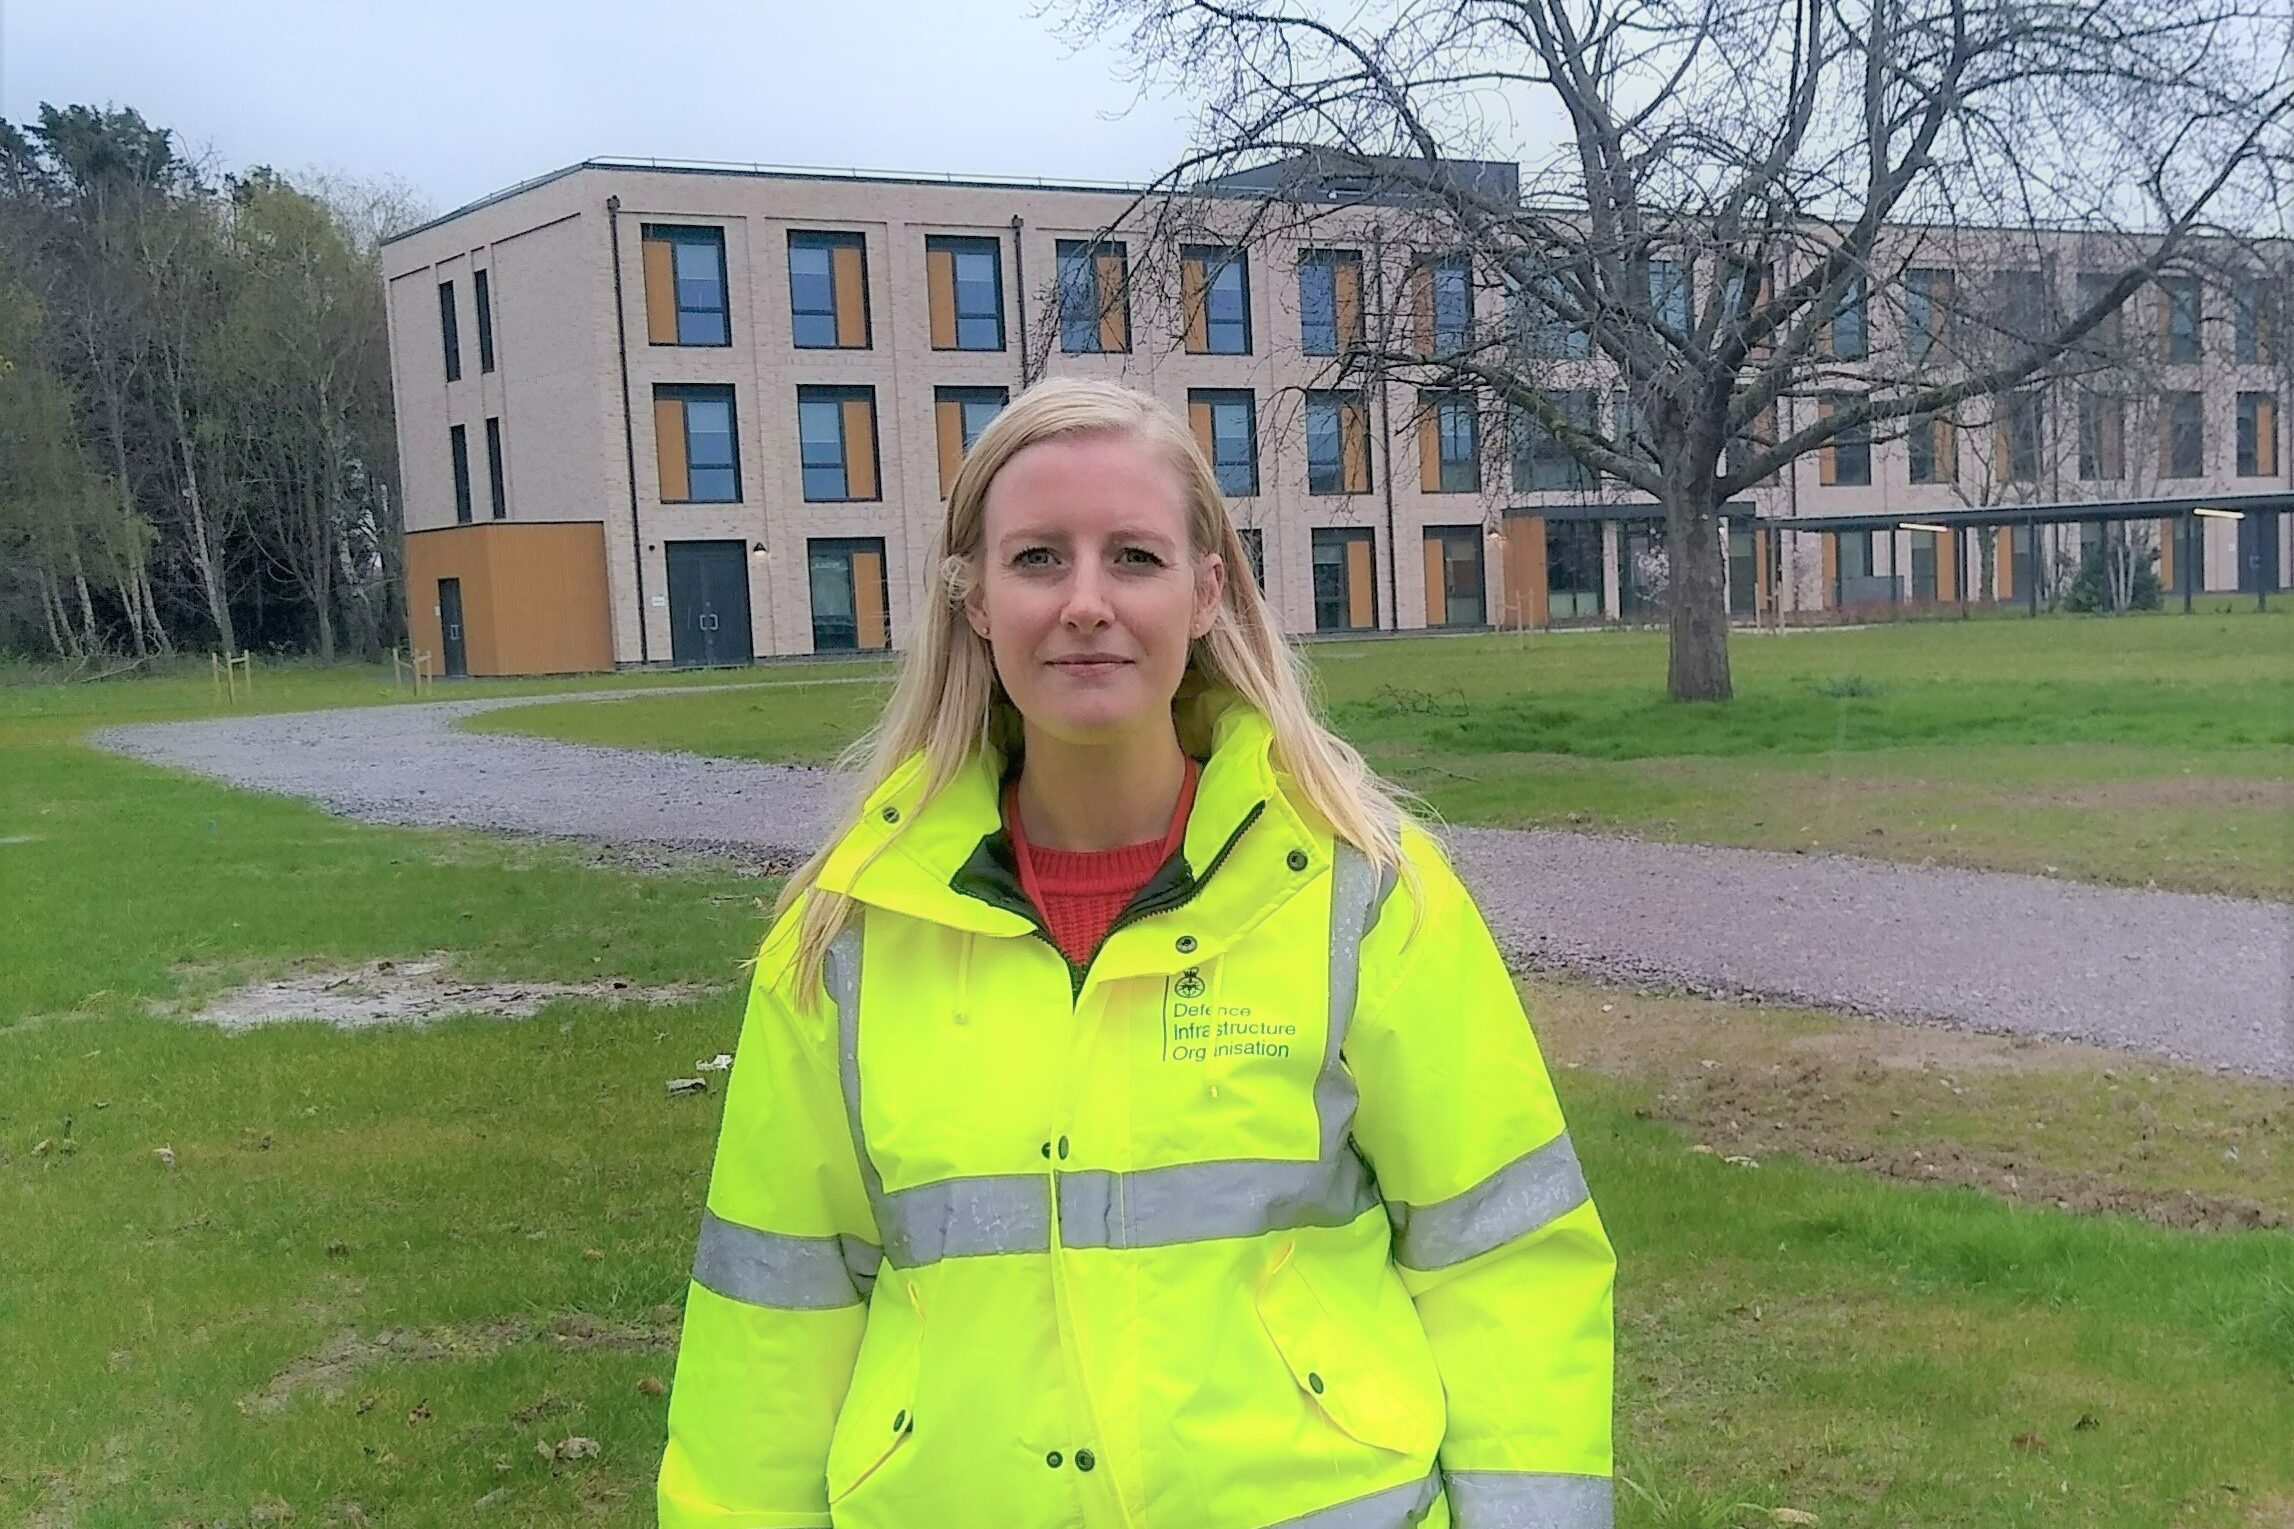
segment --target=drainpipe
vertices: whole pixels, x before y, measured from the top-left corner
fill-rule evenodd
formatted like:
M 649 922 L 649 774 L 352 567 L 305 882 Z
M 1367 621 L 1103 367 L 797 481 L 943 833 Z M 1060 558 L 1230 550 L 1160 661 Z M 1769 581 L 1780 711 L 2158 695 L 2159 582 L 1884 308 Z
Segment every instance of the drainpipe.
M 620 199 L 617 194 L 606 198 L 613 282 L 621 396 L 629 493 L 629 515 L 635 583 L 641 666 L 648 666 L 650 661 L 645 574 L 643 565 L 630 391 L 629 356 L 626 328 L 622 267 L 619 255 L 618 226 Z
M 1380 439 L 1384 457 L 1381 474 L 1388 553 L 1386 561 L 1387 586 L 1386 621 L 1381 624 L 1390 630 L 1399 630 L 1397 568 L 1399 554 L 1396 533 L 1390 399 L 1390 388 L 1384 365 L 1380 365 L 1377 376 Z M 1373 223 L 1372 307 L 1379 317 L 1381 347 L 1387 339 L 1388 318 L 1383 281 L 1383 224 Z
M 1013 245 L 1013 261 L 1016 292 L 1014 306 L 1018 338 L 1020 386 L 1023 392 L 1031 384 L 1027 324 L 1027 289 L 1024 272 L 1024 256 L 1022 243 L 1023 219 L 1015 213 L 1010 222 Z

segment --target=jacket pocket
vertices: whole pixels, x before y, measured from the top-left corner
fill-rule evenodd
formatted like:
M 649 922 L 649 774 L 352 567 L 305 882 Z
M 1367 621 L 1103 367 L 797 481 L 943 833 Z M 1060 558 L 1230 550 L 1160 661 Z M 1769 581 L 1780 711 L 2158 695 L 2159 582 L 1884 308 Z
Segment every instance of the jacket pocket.
M 1294 1244 L 1285 1244 L 1257 1291 L 1255 1302 L 1259 1318 L 1301 1393 L 1316 1411 L 1344 1434 L 1364 1444 L 1407 1454 L 1429 1451 L 1441 1430 L 1441 1410 L 1437 1402 L 1430 1415 L 1399 1357 L 1380 1352 L 1389 1335 L 1374 1330 L 1367 1312 L 1357 1320 L 1341 1320 L 1304 1268 Z
M 849 1390 L 834 1427 L 826 1465 L 828 1496 L 832 1507 L 850 1497 L 907 1447 L 916 1429 L 914 1399 L 920 1362 L 922 1327 L 921 1305 L 911 1285 L 879 1291 L 880 1301 L 873 1303 Z

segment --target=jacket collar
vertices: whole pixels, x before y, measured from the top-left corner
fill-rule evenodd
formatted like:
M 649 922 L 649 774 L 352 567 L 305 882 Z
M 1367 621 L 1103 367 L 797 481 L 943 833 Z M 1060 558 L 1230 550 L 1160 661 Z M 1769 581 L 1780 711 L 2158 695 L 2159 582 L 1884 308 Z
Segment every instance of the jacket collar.
M 819 872 L 818 886 L 887 910 L 984 935 L 1020 935 L 1036 926 L 1019 888 L 1010 843 L 1001 823 L 1000 788 L 1006 762 L 999 749 L 983 745 L 939 792 L 925 798 L 923 753 L 904 760 L 870 796 Z M 1190 929 L 1201 923 L 1194 952 L 1198 960 L 1246 927 L 1329 861 L 1328 834 L 1313 832 L 1275 765 L 1272 728 L 1265 716 L 1231 691 L 1220 690 L 1186 701 L 1208 725 L 1212 748 L 1203 768 L 1180 853 L 1158 871 L 1125 915 L 1124 923 L 1177 905 L 1190 908 Z M 1304 853 L 1306 864 L 1291 865 L 1293 850 Z

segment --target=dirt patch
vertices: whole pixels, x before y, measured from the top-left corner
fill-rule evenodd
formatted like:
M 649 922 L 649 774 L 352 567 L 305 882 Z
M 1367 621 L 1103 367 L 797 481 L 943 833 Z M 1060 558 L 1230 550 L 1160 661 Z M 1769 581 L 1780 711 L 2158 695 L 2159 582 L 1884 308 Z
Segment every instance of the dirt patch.
M 1682 1126 L 1703 1150 L 1756 1161 L 1778 1153 L 1844 1164 L 1909 1182 L 1968 1185 L 2012 1201 L 2082 1212 L 2119 1212 L 2177 1228 L 2229 1230 L 2294 1226 L 2294 1088 L 2153 1061 L 2087 1045 L 1978 1034 L 1933 1026 L 1864 1020 L 1536 979 L 1525 988 L 1541 1041 L 1556 1068 L 1587 1068 L 1650 1085 L 1645 1114 Z
M 389 1326 L 363 1339 L 355 1328 L 343 1328 L 318 1350 L 289 1362 L 260 1390 L 239 1400 L 240 1411 L 253 1415 L 268 1415 L 283 1409 L 301 1395 L 314 1393 L 329 1401 L 342 1397 L 360 1372 L 375 1364 L 484 1360 L 520 1344 L 542 1344 L 560 1351 L 669 1351 L 675 1346 L 675 1332 L 669 1327 L 616 1327 L 579 1314 L 568 1314 L 540 1326 L 527 1322 L 502 1321 L 419 1330 Z
M 2154 808 L 2244 809 L 2294 812 L 2294 779 L 2189 776 L 2096 782 L 2020 799 L 2022 804 L 2067 807 L 2096 811 Z
M 541 982 L 475 982 L 456 976 L 446 955 L 417 960 L 378 960 L 347 968 L 306 969 L 284 978 L 247 984 L 193 1004 L 155 1004 L 155 1010 L 236 1032 L 271 1023 L 316 1020 L 345 1030 L 397 1024 L 420 1025 L 453 1016 L 528 1017 L 547 1004 L 564 998 L 657 1004 L 691 1003 L 724 990 L 714 985 L 678 984 L 642 988 L 624 979 L 602 979 L 579 983 Z

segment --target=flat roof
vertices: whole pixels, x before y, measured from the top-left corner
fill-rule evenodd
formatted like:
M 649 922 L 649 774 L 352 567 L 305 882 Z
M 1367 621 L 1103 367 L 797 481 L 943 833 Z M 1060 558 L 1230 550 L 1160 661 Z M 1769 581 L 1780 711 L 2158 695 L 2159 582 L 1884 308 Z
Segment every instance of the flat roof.
M 870 169 L 602 156 L 561 167 L 484 196 L 387 238 L 385 246 L 416 235 L 586 169 L 810 181 L 836 181 L 899 185 L 929 185 L 979 189 L 1059 191 L 1113 195 L 1137 195 L 1151 190 L 1151 184 Z

